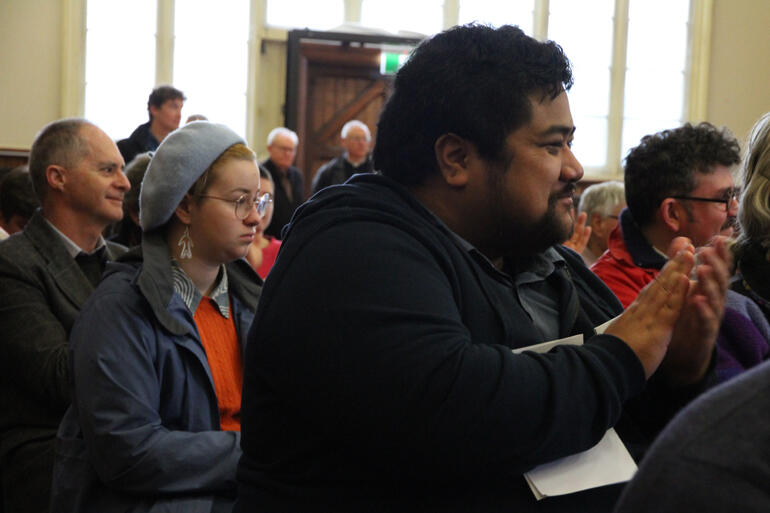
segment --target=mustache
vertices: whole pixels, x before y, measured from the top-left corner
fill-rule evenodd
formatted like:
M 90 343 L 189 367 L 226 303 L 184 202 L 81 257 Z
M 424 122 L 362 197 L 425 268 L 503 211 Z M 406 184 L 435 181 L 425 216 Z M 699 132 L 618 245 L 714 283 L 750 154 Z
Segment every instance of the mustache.
M 737 229 L 738 227 L 738 222 L 737 217 L 728 217 L 725 222 L 721 228 L 721 230 L 725 230 L 729 228 L 732 228 Z
M 570 197 L 574 200 L 577 190 L 577 186 L 574 182 L 570 182 L 564 186 L 561 190 L 551 195 L 551 201 L 555 202 L 560 199 Z

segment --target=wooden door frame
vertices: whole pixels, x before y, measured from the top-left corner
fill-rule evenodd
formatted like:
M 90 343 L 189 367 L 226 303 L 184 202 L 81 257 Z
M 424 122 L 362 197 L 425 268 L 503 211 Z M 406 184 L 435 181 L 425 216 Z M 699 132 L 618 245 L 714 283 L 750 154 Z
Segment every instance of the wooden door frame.
M 421 39 L 396 36 L 359 34 L 350 33 L 317 31 L 306 29 L 288 31 L 287 39 L 287 61 L 286 92 L 284 108 L 285 126 L 300 134 L 300 138 L 297 150 L 297 164 L 307 176 L 308 172 L 305 161 L 306 150 L 302 127 L 306 127 L 307 113 L 304 108 L 307 102 L 308 59 L 302 54 L 302 42 L 308 42 L 337 42 L 341 45 L 330 45 L 329 52 L 315 52 L 313 62 L 324 61 L 334 65 L 335 48 L 352 44 L 357 44 L 362 47 L 374 47 L 386 45 L 413 47 L 420 43 Z M 363 57 L 362 64 L 371 64 L 371 60 Z M 335 127 L 328 127 L 329 130 L 340 129 Z

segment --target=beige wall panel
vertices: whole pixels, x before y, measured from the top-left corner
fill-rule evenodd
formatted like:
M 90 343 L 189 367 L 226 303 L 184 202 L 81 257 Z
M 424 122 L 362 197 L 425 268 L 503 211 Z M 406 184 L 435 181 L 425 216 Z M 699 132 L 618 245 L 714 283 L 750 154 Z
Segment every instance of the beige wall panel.
M 57 0 L 1 0 L 0 5 L 0 148 L 29 149 L 36 133 L 47 123 L 58 118 L 60 112 L 61 2 Z
M 762 114 L 770 110 L 770 0 L 716 0 L 714 5 L 713 28 L 709 76 L 708 121 L 729 127 L 742 142 L 753 124 Z
M 255 147 L 260 161 L 267 158 L 266 141 L 267 136 L 272 129 L 284 124 L 283 106 L 285 99 L 286 75 L 286 42 L 264 41 L 264 53 L 258 53 L 260 60 L 260 75 L 257 79 L 257 110 L 256 114 Z

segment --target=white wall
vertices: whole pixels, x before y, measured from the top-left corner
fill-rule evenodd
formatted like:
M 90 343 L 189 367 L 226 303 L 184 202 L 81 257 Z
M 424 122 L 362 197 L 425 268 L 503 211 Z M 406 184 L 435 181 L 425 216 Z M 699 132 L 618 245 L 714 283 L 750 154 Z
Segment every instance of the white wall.
M 709 71 L 708 120 L 715 124 L 728 126 L 742 143 L 756 119 L 770 110 L 770 46 L 770 0 L 715 0 L 711 50 L 711 61 Z

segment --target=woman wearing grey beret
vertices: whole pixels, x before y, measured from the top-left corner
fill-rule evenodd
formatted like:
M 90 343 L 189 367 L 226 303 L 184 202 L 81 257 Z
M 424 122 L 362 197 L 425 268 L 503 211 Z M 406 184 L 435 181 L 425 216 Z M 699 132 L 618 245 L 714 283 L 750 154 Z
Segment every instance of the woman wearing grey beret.
M 186 125 L 167 136 L 152 158 L 140 192 L 140 221 L 144 232 L 141 246 L 110 268 L 73 327 L 70 342 L 72 402 L 58 433 L 52 512 L 126 512 L 178 511 L 193 512 L 228 511 L 234 499 L 236 466 L 240 455 L 240 410 L 243 348 L 261 288 L 261 280 L 244 259 L 270 198 L 260 192 L 260 177 L 254 152 L 248 148 L 242 138 L 225 126 L 202 121 Z

